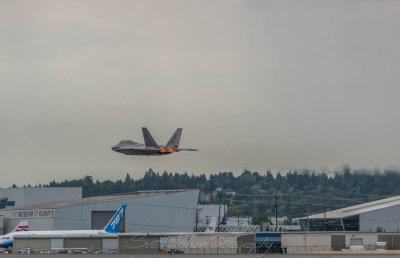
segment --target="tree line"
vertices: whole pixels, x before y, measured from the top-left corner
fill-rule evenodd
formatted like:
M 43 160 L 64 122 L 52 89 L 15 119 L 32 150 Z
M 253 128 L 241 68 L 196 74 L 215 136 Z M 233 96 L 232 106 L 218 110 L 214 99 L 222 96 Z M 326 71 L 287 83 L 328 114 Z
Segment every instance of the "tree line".
M 86 176 L 80 179 L 67 180 L 60 182 L 53 181 L 42 186 L 49 187 L 82 187 L 83 197 L 117 194 L 147 190 L 194 189 L 199 189 L 202 196 L 208 198 L 201 198 L 200 202 L 217 204 L 221 200 L 228 203 L 228 212 L 233 216 L 273 216 L 275 212 L 275 207 L 278 206 L 278 216 L 287 216 L 291 218 L 322 212 L 326 209 L 332 210 L 399 194 L 400 190 L 400 169 L 396 168 L 382 170 L 353 170 L 348 167 L 344 167 L 340 171 L 328 172 L 319 172 L 307 170 L 291 170 L 285 174 L 278 173 L 274 174 L 270 171 L 262 173 L 245 170 L 241 174 L 236 176 L 231 172 L 221 172 L 207 176 L 203 174 L 199 175 L 191 175 L 187 173 L 155 172 L 150 168 L 142 178 L 134 179 L 127 173 L 124 180 L 93 180 L 92 176 Z M 230 194 L 219 195 L 226 191 Z M 223 189 L 217 193 L 215 189 Z

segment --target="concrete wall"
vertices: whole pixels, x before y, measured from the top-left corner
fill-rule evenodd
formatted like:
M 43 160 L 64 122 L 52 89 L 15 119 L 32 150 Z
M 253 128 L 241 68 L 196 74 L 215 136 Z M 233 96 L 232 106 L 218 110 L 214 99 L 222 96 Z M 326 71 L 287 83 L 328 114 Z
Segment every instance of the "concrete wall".
M 302 233 L 290 234 L 282 233 L 281 240 L 281 247 L 287 249 L 287 254 L 292 254 L 298 252 L 321 251 L 331 251 L 331 234 L 318 234 Z
M 64 248 L 87 248 L 91 250 L 102 250 L 102 239 L 100 238 L 85 238 L 82 237 L 78 238 L 65 238 L 64 241 Z
M 119 249 L 119 242 L 118 238 L 114 238 L 110 239 L 102 239 L 102 248 L 107 250 L 114 249 Z
M 396 205 L 398 206 L 393 206 L 373 211 L 360 214 L 360 231 L 375 231 L 376 233 L 378 227 L 381 227 L 385 231 L 398 232 L 400 229 L 400 205 Z
M 237 237 L 229 235 L 220 235 L 217 233 L 214 235 L 199 236 L 193 235 L 189 235 L 173 236 L 169 237 L 169 246 L 166 246 L 166 248 L 177 249 L 184 252 L 186 254 L 221 254 L 219 253 L 228 254 L 237 254 Z
M 30 248 L 33 250 L 50 250 L 50 245 L 51 247 L 50 240 L 51 239 L 45 239 L 39 238 L 35 239 L 25 238 L 21 239 L 15 238 L 14 241 L 14 245 L 13 250 L 14 248 L 14 253 L 17 253 L 19 249 L 20 250 L 24 248 Z
M 390 250 L 400 250 L 400 234 L 398 233 L 380 233 L 382 234 L 378 234 L 378 241 L 381 242 L 386 242 L 387 244 L 387 249 Z
M 251 233 L 247 235 L 241 235 L 237 237 L 238 253 L 246 253 L 244 254 L 255 253 L 256 251 L 256 235 Z
M 158 254 L 160 253 L 159 249 L 160 237 L 152 236 L 120 236 L 119 239 L 119 253 L 122 254 Z
M 344 245 L 346 246 L 341 246 L 340 249 L 350 246 L 351 243 L 359 242 L 361 241 L 366 250 L 375 250 L 376 246 L 376 242 L 380 241 L 384 241 L 388 242 L 388 249 L 390 243 L 388 239 L 393 239 L 397 236 L 392 237 L 391 235 L 380 236 L 378 241 L 378 233 L 370 233 L 366 232 L 362 233 L 356 232 L 329 232 L 325 233 L 321 232 L 314 232 L 312 233 L 309 232 L 305 233 L 282 233 L 281 244 L 281 248 L 287 248 L 287 254 L 294 254 L 298 252 L 328 251 L 338 251 L 339 246 L 332 246 L 332 240 L 337 236 L 341 236 L 341 240 L 344 235 Z M 400 234 L 396 234 L 399 236 L 399 245 L 400 243 Z
M 67 249 L 86 249 L 95 251 L 100 250 L 107 249 L 111 249 L 118 250 L 118 240 L 117 236 L 99 236 L 95 235 L 90 237 L 78 237 L 74 236 L 58 238 L 51 238 L 51 236 L 25 237 L 21 236 L 14 238 L 14 252 L 18 252 L 18 250 L 25 248 L 30 248 L 35 251 L 52 250 L 50 249 L 59 250 L 64 248 Z
M 372 234 L 368 233 L 347 233 L 345 238 L 346 246 L 350 246 L 352 239 L 362 239 L 362 244 L 365 248 L 367 250 L 375 250 L 375 245 L 378 240 L 377 235 L 376 233 Z

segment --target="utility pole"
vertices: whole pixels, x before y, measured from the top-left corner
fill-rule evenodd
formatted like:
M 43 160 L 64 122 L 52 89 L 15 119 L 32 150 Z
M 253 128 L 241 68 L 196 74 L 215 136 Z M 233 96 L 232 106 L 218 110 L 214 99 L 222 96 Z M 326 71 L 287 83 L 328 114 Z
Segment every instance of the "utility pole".
M 326 213 L 327 207 L 326 194 L 326 190 L 325 188 L 324 195 L 324 220 L 323 231 L 326 231 Z
M 309 217 L 308 219 L 309 215 L 309 199 L 310 201 L 309 196 L 307 196 L 307 218 L 306 231 L 309 231 Z
M 224 190 L 224 223 L 226 226 L 227 222 L 227 214 L 226 211 L 227 213 L 226 208 L 226 193 Z
M 253 219 L 256 215 L 254 214 L 256 213 L 255 210 L 255 201 L 256 203 L 255 196 L 252 200 L 251 205 L 251 215 Z
M 196 223 L 195 232 L 198 232 L 198 210 L 196 207 L 196 218 L 195 216 L 196 220 Z
M 275 230 L 277 233 L 278 229 L 278 217 L 277 219 L 278 214 L 277 201 L 277 197 L 275 193 Z
M 219 193 L 220 200 L 219 205 L 218 221 L 218 232 L 220 232 L 220 219 L 221 205 L 222 200 L 220 199 L 222 198 L 221 191 Z

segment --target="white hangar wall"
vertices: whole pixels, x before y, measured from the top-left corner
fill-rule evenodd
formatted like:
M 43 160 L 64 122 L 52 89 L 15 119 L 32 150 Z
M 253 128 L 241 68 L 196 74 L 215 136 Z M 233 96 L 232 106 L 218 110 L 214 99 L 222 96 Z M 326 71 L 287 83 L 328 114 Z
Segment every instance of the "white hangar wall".
M 195 224 L 196 209 L 199 191 L 196 190 L 172 193 L 150 196 L 146 196 L 120 200 L 87 204 L 78 206 L 58 208 L 55 215 L 53 230 L 70 229 L 91 229 L 91 211 L 98 211 L 117 210 L 123 204 L 127 204 L 125 219 L 125 232 L 137 232 L 141 231 L 150 232 L 192 232 Z
M 0 188 L 0 198 L 8 198 L 8 202 L 15 202 L 14 207 L 19 207 L 38 204 L 46 203 L 50 202 L 71 200 L 78 199 L 82 198 L 82 187 L 19 187 L 15 188 Z
M 382 229 L 382 231 L 394 232 L 398 232 L 400 229 L 400 205 L 395 205 L 397 206 L 392 206 L 371 211 L 360 214 L 360 231 L 377 231 L 378 227 Z
M 21 220 L 28 220 L 30 230 L 66 230 L 91 229 L 92 225 L 92 211 L 117 211 L 122 204 L 127 204 L 125 219 L 125 232 L 192 232 L 195 225 L 196 209 L 198 200 L 199 190 L 187 190 L 183 191 L 160 193 L 153 193 L 134 195 L 127 195 L 92 197 L 69 201 L 49 203 L 24 207 L 1 209 L 0 214 L 4 216 L 5 233 L 11 231 Z
M 4 209 L 0 211 L 0 215 L 2 215 L 4 219 L 4 233 L 7 233 L 11 231 L 18 225 L 20 221 L 24 220 L 28 221 L 30 231 L 31 230 L 51 230 L 53 227 L 54 220 L 56 209 L 38 209 L 8 210 Z

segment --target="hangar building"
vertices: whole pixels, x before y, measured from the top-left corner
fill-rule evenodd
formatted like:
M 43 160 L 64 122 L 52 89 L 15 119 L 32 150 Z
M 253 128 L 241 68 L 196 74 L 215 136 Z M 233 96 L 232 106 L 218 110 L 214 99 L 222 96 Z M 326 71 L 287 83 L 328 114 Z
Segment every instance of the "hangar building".
M 2 214 L 4 221 L 4 233 L 9 232 L 22 220 L 28 220 L 30 230 L 65 230 L 102 229 L 122 204 L 127 204 L 126 214 L 120 228 L 120 232 L 192 232 L 195 225 L 196 215 L 196 208 L 199 194 L 199 190 L 173 190 L 171 191 L 151 191 L 135 194 L 118 195 L 83 198 L 74 200 L 55 202 L 33 205 L 18 207 L 9 207 L 4 209 L 0 209 L 0 217 Z
M 82 198 L 82 187 L 17 187 L 15 188 L 0 188 L 0 208 L 11 207 L 18 207 L 43 203 L 70 200 Z
M 396 196 L 362 204 L 326 212 L 326 217 L 324 213 L 317 214 L 299 219 L 300 225 L 302 230 L 319 231 L 323 231 L 325 226 L 325 231 L 348 231 L 389 232 L 398 232 L 400 229 L 400 196 Z

